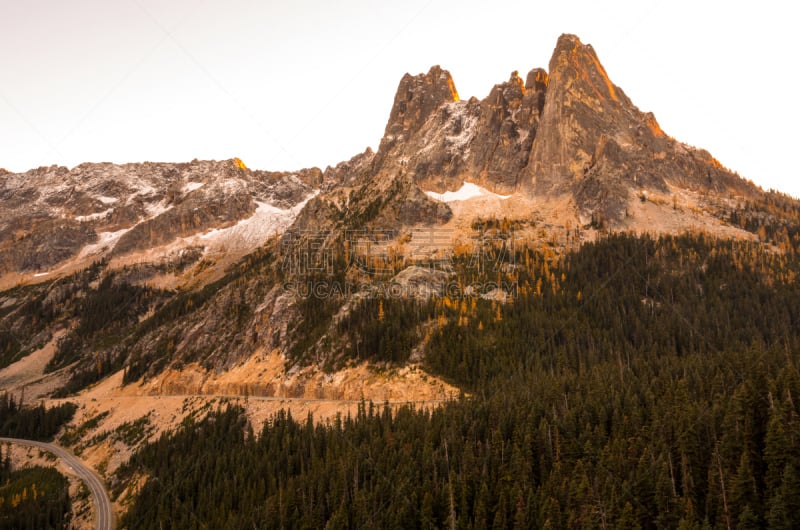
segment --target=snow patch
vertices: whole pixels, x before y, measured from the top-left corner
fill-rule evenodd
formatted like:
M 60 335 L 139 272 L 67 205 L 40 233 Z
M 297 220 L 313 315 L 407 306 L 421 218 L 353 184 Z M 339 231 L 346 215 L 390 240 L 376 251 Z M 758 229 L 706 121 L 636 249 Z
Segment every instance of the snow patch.
M 99 254 L 107 250 L 110 250 L 123 235 L 131 229 L 123 229 L 115 232 L 101 232 L 97 234 L 98 238 L 97 242 L 84 246 L 81 250 L 76 259 L 79 260 L 90 256 Z
M 119 201 L 119 199 L 114 197 L 100 196 L 99 196 L 95 199 L 102 203 L 108 205 L 113 204 Z
M 168 206 L 163 203 L 164 202 L 160 202 L 156 204 L 147 204 L 145 207 L 147 214 L 150 218 L 154 218 L 162 214 L 172 208 L 174 206 Z
M 200 182 L 189 182 L 184 185 L 182 189 L 182 193 L 186 194 L 198 189 L 204 186 L 204 183 Z
M 49 272 L 40 272 L 42 273 L 38 273 L 34 274 L 34 277 L 41 277 L 46 276 L 50 274 Z
M 438 193 L 430 191 L 424 192 L 431 198 L 440 202 L 445 202 L 464 201 L 478 197 L 492 197 L 504 200 L 510 198 L 512 195 L 499 195 L 473 183 L 468 182 L 464 182 L 461 188 L 456 191 L 447 191 L 444 193 Z
M 211 230 L 199 236 L 200 240 L 217 245 L 251 247 L 260 245 L 273 235 L 283 233 L 292 224 L 299 213 L 311 199 L 319 194 L 319 190 L 315 190 L 302 201 L 288 209 L 282 209 L 264 202 L 256 201 L 257 207 L 253 215 L 246 219 L 240 220 L 237 224 L 227 228 Z
M 75 220 L 79 222 L 84 222 L 97 220 L 101 219 L 105 217 L 109 214 L 114 211 L 114 208 L 110 208 L 106 210 L 101 212 L 88 215 L 76 216 Z

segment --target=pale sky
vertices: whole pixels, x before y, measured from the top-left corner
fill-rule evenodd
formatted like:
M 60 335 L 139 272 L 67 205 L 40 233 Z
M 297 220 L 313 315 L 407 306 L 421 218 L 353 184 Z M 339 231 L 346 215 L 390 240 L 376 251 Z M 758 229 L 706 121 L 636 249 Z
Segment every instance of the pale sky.
M 797 20 L 792 2 L 706 2 L 700 1 L 572 2 L 407 0 L 388 2 L 373 0 L 320 1 L 312 0 L 0 0 L 0 167 L 17 172 L 52 163 L 72 167 L 84 161 L 101 162 L 182 161 L 239 157 L 253 169 L 287 170 L 336 164 L 380 142 L 399 79 L 407 72 L 417 75 L 436 63 L 451 71 L 461 98 L 485 97 L 494 84 L 507 80 L 511 71 L 546 67 L 559 34 L 574 33 L 593 46 L 611 78 L 644 111 L 653 111 L 665 132 L 679 140 L 709 150 L 721 163 L 767 189 L 774 188 L 799 197 L 796 126 L 799 122 Z

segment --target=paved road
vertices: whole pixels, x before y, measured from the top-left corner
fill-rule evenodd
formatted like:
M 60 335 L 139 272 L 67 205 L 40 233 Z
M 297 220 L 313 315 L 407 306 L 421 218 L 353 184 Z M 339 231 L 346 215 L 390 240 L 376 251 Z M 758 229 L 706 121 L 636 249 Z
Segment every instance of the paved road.
M 95 501 L 96 509 L 96 530 L 111 530 L 113 522 L 111 507 L 108 495 L 100 479 L 76 457 L 63 448 L 53 444 L 36 441 L 0 437 L 0 443 L 12 443 L 36 447 L 52 453 L 61 458 L 65 465 L 71 469 L 88 487 Z

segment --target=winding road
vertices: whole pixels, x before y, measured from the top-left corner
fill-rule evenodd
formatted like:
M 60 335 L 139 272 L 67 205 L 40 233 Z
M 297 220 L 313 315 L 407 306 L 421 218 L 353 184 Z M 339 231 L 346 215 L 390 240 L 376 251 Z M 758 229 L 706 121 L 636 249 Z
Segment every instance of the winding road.
M 0 443 L 11 443 L 36 447 L 51 453 L 62 459 L 65 465 L 75 473 L 88 487 L 95 501 L 96 512 L 95 530 L 111 530 L 113 520 L 110 500 L 104 486 L 98 477 L 78 459 L 62 447 L 49 443 L 29 440 L 0 437 Z

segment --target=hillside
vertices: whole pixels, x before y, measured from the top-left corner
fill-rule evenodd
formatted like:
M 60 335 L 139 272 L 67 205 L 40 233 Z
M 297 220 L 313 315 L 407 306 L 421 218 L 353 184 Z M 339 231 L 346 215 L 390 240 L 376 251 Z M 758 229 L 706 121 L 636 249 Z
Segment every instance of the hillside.
M 160 521 L 190 527 L 194 518 L 229 527 L 357 527 L 574 528 L 613 526 L 619 528 L 791 528 L 800 497 L 798 419 L 800 324 L 797 255 L 780 256 L 755 243 L 724 241 L 700 236 L 664 237 L 611 236 L 560 257 L 528 249 L 517 255 L 519 286 L 513 299 L 446 297 L 430 311 L 436 322 L 428 338 L 424 368 L 469 391 L 469 396 L 432 410 L 361 404 L 355 413 L 313 426 L 310 419 L 280 412 L 263 425 L 246 426 L 246 417 L 238 408 L 222 409 L 144 448 L 120 471 L 119 481 L 143 472 L 151 477 L 124 519 L 130 527 L 157 528 Z M 391 359 L 405 335 L 395 323 L 426 308 L 410 300 L 387 303 L 373 302 L 357 321 L 362 344 Z M 179 492 L 180 508 L 175 510 L 171 492 Z M 480 279 L 460 272 L 470 282 Z

